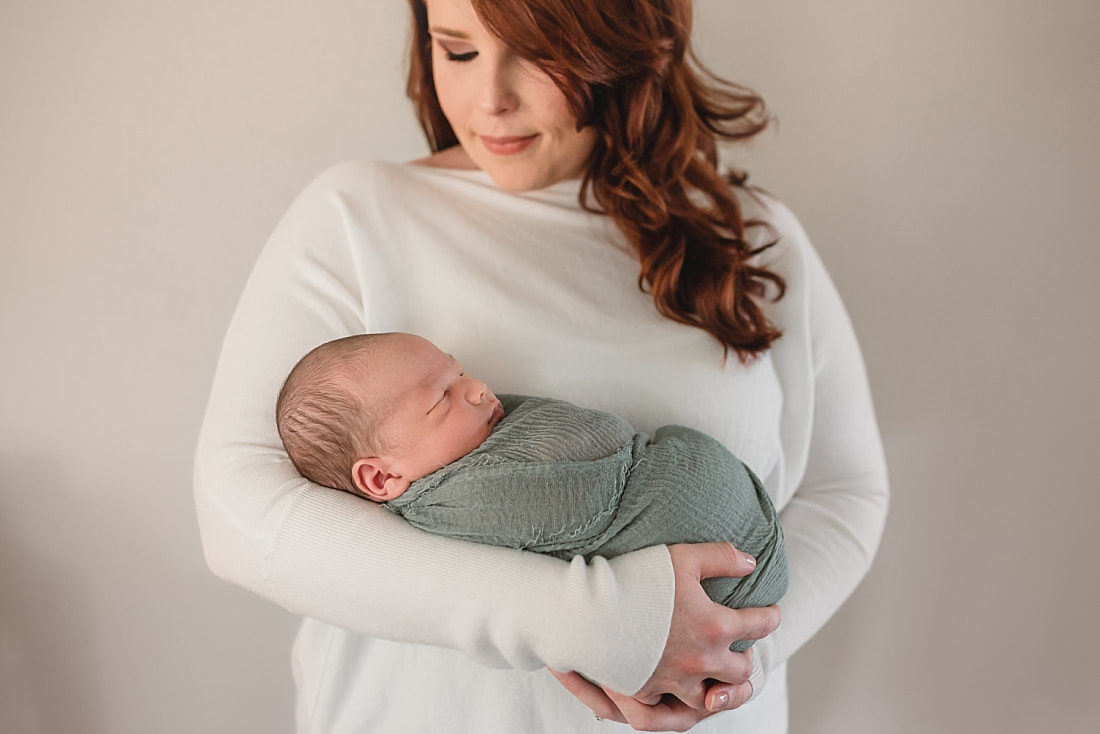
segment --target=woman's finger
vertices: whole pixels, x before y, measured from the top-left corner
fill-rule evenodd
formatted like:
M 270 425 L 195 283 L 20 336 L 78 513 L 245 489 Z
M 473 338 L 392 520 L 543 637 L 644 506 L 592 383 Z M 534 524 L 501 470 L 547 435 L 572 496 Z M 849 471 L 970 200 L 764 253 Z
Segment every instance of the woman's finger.
M 594 716 L 604 719 L 624 723 L 629 723 L 623 713 L 602 688 L 593 684 L 582 676 L 575 672 L 561 672 L 550 670 L 551 674 L 571 693 L 583 704 L 592 710 Z
M 715 683 L 708 688 L 704 699 L 706 709 L 712 713 L 735 709 L 747 702 L 752 696 L 753 688 L 751 683 L 747 682 L 738 685 L 723 683 Z
M 782 615 L 778 604 L 766 607 L 756 607 L 739 609 L 736 627 L 736 639 L 730 643 L 740 640 L 760 640 L 772 633 L 780 626 Z
M 716 696 L 721 695 L 720 691 L 711 696 L 709 691 L 716 683 L 731 687 L 725 691 L 731 694 L 728 702 L 743 702 L 741 695 L 731 693 L 737 687 L 746 683 L 751 675 L 753 667 L 751 655 L 751 650 L 745 653 L 732 653 L 727 650 L 705 665 L 706 672 L 680 679 L 673 678 L 651 679 L 644 688 L 635 695 L 639 702 L 653 704 L 672 696 L 694 709 L 703 712 L 716 710 L 712 706 Z M 720 706 L 717 710 L 724 710 L 733 706 Z
M 610 690 L 604 690 L 608 697 L 624 715 L 626 722 L 639 731 L 687 731 L 704 718 L 710 716 L 711 712 L 694 709 L 675 697 L 665 696 L 659 703 L 652 705 L 646 704 L 634 698 L 622 695 Z
M 677 551 L 689 555 L 697 568 L 700 579 L 722 577 L 732 577 L 737 578 L 747 576 L 756 569 L 756 561 L 752 556 L 737 549 L 730 543 L 713 542 L 707 543 L 683 544 Z

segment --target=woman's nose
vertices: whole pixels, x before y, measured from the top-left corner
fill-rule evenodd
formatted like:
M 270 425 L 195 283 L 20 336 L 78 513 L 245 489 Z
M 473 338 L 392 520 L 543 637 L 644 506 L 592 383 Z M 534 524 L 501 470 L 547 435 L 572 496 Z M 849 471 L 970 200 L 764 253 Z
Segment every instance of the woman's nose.
M 485 113 L 497 115 L 515 110 L 518 106 L 519 99 L 513 82 L 517 71 L 515 62 L 505 59 L 488 68 L 483 83 L 483 88 L 481 94 L 480 105 Z

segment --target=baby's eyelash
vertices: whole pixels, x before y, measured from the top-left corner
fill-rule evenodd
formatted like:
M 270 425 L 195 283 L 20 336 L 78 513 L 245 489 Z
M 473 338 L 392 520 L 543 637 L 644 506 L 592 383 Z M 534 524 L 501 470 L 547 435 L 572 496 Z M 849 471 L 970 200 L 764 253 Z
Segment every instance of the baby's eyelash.
M 441 396 L 437 402 L 431 406 L 427 413 L 430 414 L 434 411 L 448 398 L 449 394 L 449 388 L 448 390 L 444 390 Z

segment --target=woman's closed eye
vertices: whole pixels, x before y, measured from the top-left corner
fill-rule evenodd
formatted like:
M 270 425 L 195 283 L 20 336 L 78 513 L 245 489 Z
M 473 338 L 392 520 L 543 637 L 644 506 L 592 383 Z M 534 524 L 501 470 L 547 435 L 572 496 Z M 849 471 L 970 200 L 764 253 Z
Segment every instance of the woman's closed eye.
M 439 43 L 440 47 L 444 52 L 447 60 L 457 62 L 466 62 L 471 61 L 478 56 L 478 50 L 466 47 L 454 46 L 447 44 Z

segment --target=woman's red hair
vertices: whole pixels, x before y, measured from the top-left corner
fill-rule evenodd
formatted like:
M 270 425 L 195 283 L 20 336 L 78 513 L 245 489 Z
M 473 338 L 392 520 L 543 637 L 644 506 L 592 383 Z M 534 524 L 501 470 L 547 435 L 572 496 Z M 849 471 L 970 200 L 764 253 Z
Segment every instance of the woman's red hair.
M 744 221 L 732 187 L 744 187 L 746 177 L 737 171 L 724 176 L 717 171 L 717 142 L 748 139 L 765 128 L 768 120 L 763 100 L 748 89 L 717 78 L 696 59 L 690 48 L 691 0 L 471 0 L 483 24 L 515 53 L 540 67 L 562 90 L 581 126 L 592 125 L 599 134 L 581 190 L 581 204 L 612 217 L 636 252 L 640 262 L 639 288 L 650 292 L 659 312 L 667 318 L 704 329 L 745 363 L 769 347 L 781 335 L 758 304 L 771 282 L 780 298 L 786 285 L 779 275 L 750 261 L 757 252 L 745 240 L 745 227 L 763 223 Z M 414 19 L 408 90 L 432 151 L 447 149 L 459 141 L 443 113 L 434 87 L 427 15 L 423 0 L 409 0 Z M 589 192 L 597 206 L 588 205 Z

